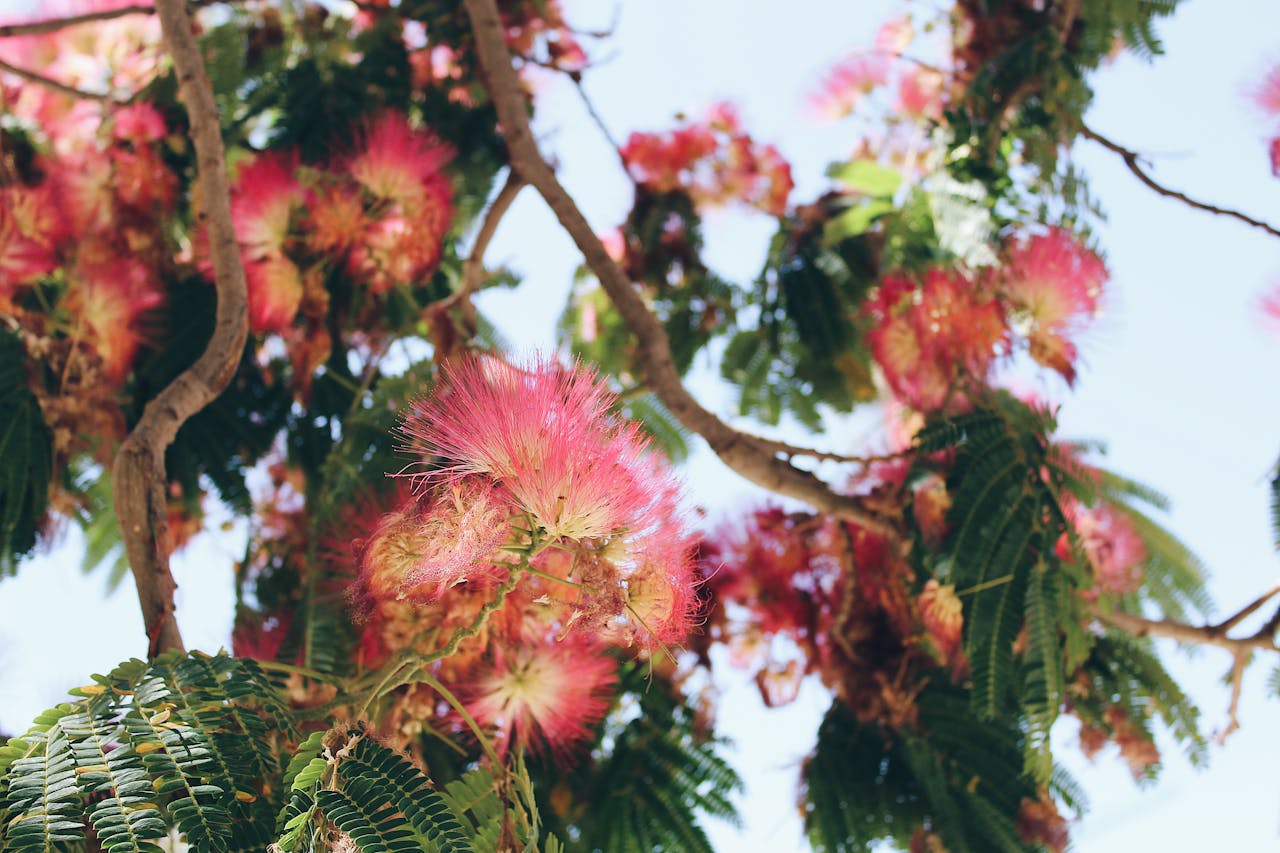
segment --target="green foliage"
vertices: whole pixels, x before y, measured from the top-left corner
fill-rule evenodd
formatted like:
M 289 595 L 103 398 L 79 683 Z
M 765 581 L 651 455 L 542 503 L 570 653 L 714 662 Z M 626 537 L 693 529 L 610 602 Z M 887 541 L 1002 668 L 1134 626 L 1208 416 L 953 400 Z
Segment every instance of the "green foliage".
M 0 412 L 4 412 L 0 430 L 0 571 L 34 547 L 38 528 L 43 520 L 48 501 L 49 487 L 53 474 L 53 437 L 36 398 L 27 387 L 23 347 L 16 333 L 6 328 L 0 328 Z
M 1065 528 L 1053 491 L 1041 473 L 1048 462 L 1048 418 L 1006 397 L 997 397 L 993 408 L 929 426 L 919 436 L 920 449 L 930 451 L 951 447 L 955 454 L 947 486 L 954 503 L 949 519 L 953 530 L 946 546 L 950 557 L 950 579 L 964 603 L 965 649 L 971 663 L 975 709 L 990 719 L 1020 705 L 1037 732 L 1032 745 L 1039 751 L 1048 751 L 1048 732 L 1060 708 L 1063 663 L 1058 633 L 1066 615 L 1059 612 L 1058 578 L 1050 579 L 1050 553 Z M 1028 687 L 1018 699 L 1014 648 L 1025 619 L 1029 629 L 1033 663 L 1024 672 Z M 1044 769 L 1046 757 L 1037 762 Z
M 872 284 L 875 272 L 864 236 L 843 234 L 836 244 L 827 246 L 822 233 L 798 221 L 785 222 L 774 237 L 752 301 L 759 314 L 754 326 L 742 328 L 730 339 L 721 361 L 721 375 L 739 388 L 739 412 L 776 425 L 785 411 L 813 430 L 820 428 L 820 403 L 842 412 L 875 397 L 869 357 L 860 336 L 858 306 Z
M 166 653 L 150 664 L 135 660 L 123 663 L 106 676 L 95 676 L 93 685 L 73 691 L 80 698 L 42 714 L 24 737 L 12 739 L 0 753 L 0 782 L 5 786 L 5 842 L 14 850 L 51 850 L 53 844 L 82 838 L 86 816 L 105 851 L 159 851 L 153 842 L 175 829 L 200 853 L 263 849 L 269 840 L 273 784 L 279 773 L 275 742 L 293 738 L 291 718 L 277 693 L 254 662 L 194 652 L 188 656 Z
M 1024 800 L 1037 798 L 1037 783 L 1022 770 L 1023 738 L 1016 726 L 974 717 L 971 700 L 957 687 L 929 685 L 918 697 L 918 725 L 894 731 L 858 721 L 843 703 L 834 702 L 819 730 L 817 745 L 804 770 L 806 831 L 815 850 L 825 853 L 866 853 L 885 840 L 907 849 L 916 830 L 922 826 L 937 834 L 952 853 L 1000 851 L 1023 853 L 1034 848 L 1020 838 L 1013 820 Z
M 441 788 L 406 759 L 380 742 L 362 728 L 348 728 L 309 737 L 292 757 L 285 777 L 291 794 L 277 822 L 282 834 L 277 843 L 281 851 L 310 851 L 332 829 L 342 832 L 363 852 L 420 851 L 427 853 L 496 853 L 514 838 L 532 853 L 540 847 L 549 853 L 563 849 L 553 837 L 540 838 L 541 828 L 532 793 L 532 785 L 523 761 L 517 759 L 510 771 L 496 777 L 487 768 L 475 767 Z
M 603 723 L 593 762 L 582 762 L 569 769 L 553 764 L 535 766 L 534 779 L 545 784 L 556 807 L 550 820 L 559 819 L 558 834 L 568 839 L 568 851 L 619 853 L 661 851 L 707 851 L 712 848 L 703 825 L 707 816 L 739 824 L 733 798 L 743 790 L 742 780 L 721 754 L 727 744 L 700 730 L 697 714 L 680 695 L 679 689 L 637 663 L 624 664 L 620 676 L 624 691 L 617 708 Z
M 1159 718 L 1182 747 L 1193 764 L 1202 764 L 1206 757 L 1206 740 L 1199 728 L 1199 710 L 1172 677 L 1153 651 L 1150 641 L 1115 632 L 1111 632 L 1097 639 L 1091 653 L 1079 671 L 1090 689 L 1072 689 L 1071 696 L 1073 710 L 1081 719 L 1106 731 L 1112 728 L 1106 712 L 1113 707 L 1120 709 L 1128 722 L 1147 740 L 1153 739 L 1152 721 Z M 1160 768 L 1152 764 L 1143 771 L 1143 779 L 1153 779 Z

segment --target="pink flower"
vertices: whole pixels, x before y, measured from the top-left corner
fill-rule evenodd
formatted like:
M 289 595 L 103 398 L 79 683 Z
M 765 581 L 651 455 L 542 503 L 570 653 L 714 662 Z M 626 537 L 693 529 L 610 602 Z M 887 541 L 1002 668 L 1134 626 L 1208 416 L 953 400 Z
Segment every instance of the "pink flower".
M 1045 233 L 1019 239 L 1008 250 L 1007 262 L 1000 275 L 1000 286 L 1012 307 L 1025 315 L 1028 326 L 1027 334 L 1033 358 L 1041 364 L 1057 371 L 1069 381 L 1073 381 L 1076 350 L 1071 338 L 1077 329 L 1098 311 L 1103 288 L 1110 276 L 1100 257 L 1082 245 L 1074 235 L 1064 229 L 1054 228 Z
M 942 116 L 942 94 L 944 78 L 939 73 L 913 65 L 909 65 L 902 69 L 898 78 L 898 96 L 896 104 L 896 111 L 909 117 L 939 120 Z
M 360 136 L 358 152 L 347 162 L 347 169 L 351 176 L 376 198 L 393 201 L 407 207 L 412 206 L 426 193 L 431 185 L 444 181 L 443 168 L 453 156 L 452 150 L 430 133 L 413 129 L 403 113 L 391 110 L 366 125 Z
M 737 109 L 726 102 L 711 106 L 704 121 L 689 123 L 666 134 L 632 133 L 620 152 L 633 179 L 657 192 L 670 192 L 681 188 L 699 205 L 720 205 L 732 201 L 744 203 L 776 216 L 785 213 L 789 195 L 794 186 L 789 165 L 774 146 L 758 144 L 744 131 Z
M 291 223 L 303 211 L 307 198 L 295 176 L 298 166 L 297 152 L 285 152 L 268 152 L 260 155 L 252 162 L 240 168 L 232 195 L 232 211 L 236 235 L 247 260 L 257 260 L 283 251 L 289 236 Z
M 83 321 L 88 331 L 88 338 L 102 358 L 104 373 L 109 381 L 116 384 L 121 383 L 131 367 L 136 352 L 143 339 L 139 326 L 140 320 L 163 302 L 163 294 L 156 279 L 155 271 L 135 257 L 116 255 L 112 248 L 95 245 L 79 251 L 73 275 L 74 289 L 70 296 L 73 309 Z
M 1140 586 L 1143 578 L 1142 565 L 1147 557 L 1145 543 L 1125 514 L 1104 505 L 1093 509 L 1076 513 L 1075 526 L 1090 563 L 1094 569 L 1099 585 L 1103 590 L 1118 594 L 1134 593 Z
M 883 23 L 879 29 L 875 41 L 876 50 L 897 56 L 902 54 L 910 45 L 914 37 L 914 30 L 910 16 L 905 14 L 894 17 Z
M 137 143 L 149 143 L 158 141 L 166 135 L 167 130 L 163 117 L 155 107 L 148 103 L 141 102 L 120 108 L 114 113 L 114 135 L 117 140 L 125 140 Z
M 1007 328 L 997 302 L 982 292 L 978 285 L 951 271 L 929 270 L 920 283 L 898 276 L 886 277 L 867 309 L 876 325 L 867 336 L 873 353 L 891 389 L 902 401 L 921 411 L 931 411 L 964 400 L 965 385 L 985 382 L 996 355 L 1007 348 Z
M 357 599 L 388 600 L 405 597 L 411 593 L 419 598 L 437 599 L 444 590 L 466 581 L 494 576 L 496 570 L 489 560 L 510 535 L 509 508 L 503 496 L 492 487 L 473 479 L 430 496 L 428 504 L 409 495 L 400 509 L 384 516 L 363 549 L 360 558 Z
M 829 119 L 843 118 L 853 112 L 859 100 L 887 82 L 888 61 L 882 56 L 857 55 L 842 61 L 833 67 L 822 81 L 818 92 L 810 97 L 810 103 L 820 114 Z
M 514 648 L 495 647 L 491 667 L 481 669 L 458 689 L 465 707 L 482 726 L 495 730 L 498 751 L 505 755 L 512 746 L 547 751 L 560 760 L 566 759 L 574 747 L 590 739 L 594 728 L 608 710 L 616 680 L 616 663 L 600 646 L 571 640 L 557 643 L 543 641 L 524 643 Z
M 273 253 L 263 257 L 247 260 L 245 264 L 250 330 L 253 334 L 281 333 L 291 326 L 300 306 L 304 290 L 301 272 L 293 262 L 281 254 Z
M 1259 298 L 1258 305 L 1262 312 L 1264 322 L 1276 332 L 1280 332 L 1280 283 L 1277 283 L 1270 292 Z
M 1274 116 L 1280 116 L 1280 65 L 1277 65 L 1268 72 L 1253 90 L 1251 94 L 1256 105 L 1268 114 Z
M 0 189 L 0 306 L 15 293 L 19 286 L 30 282 L 56 268 L 58 261 L 53 244 L 57 238 L 56 219 L 45 227 L 44 217 L 36 215 L 42 212 L 54 212 L 56 208 L 42 203 L 49 193 L 27 188 L 9 188 Z
M 429 132 L 412 129 L 403 113 L 389 111 L 367 125 L 361 135 L 358 150 L 346 163 L 347 172 L 373 200 L 363 234 L 351 240 L 357 247 L 350 257 L 349 269 L 365 279 L 370 291 L 383 293 L 398 284 L 423 285 L 439 262 L 442 242 L 453 220 L 452 189 L 443 169 L 452 156 L 452 150 Z
M 548 360 L 520 369 L 494 359 L 475 359 L 453 364 L 445 370 L 440 393 L 416 405 L 403 428 L 413 451 L 425 461 L 441 456 L 443 469 L 420 476 L 430 483 L 443 479 L 457 482 L 469 475 L 484 475 L 508 490 L 518 511 L 527 512 L 549 540 L 583 540 L 643 529 L 653 523 L 647 514 L 660 493 L 661 483 L 649 481 L 647 442 L 637 428 L 610 415 L 611 396 L 595 372 L 581 368 L 568 369 Z
M 528 528 L 544 551 L 538 557 L 539 572 L 569 582 L 549 592 L 570 607 L 562 625 L 627 642 L 675 642 L 686 636 L 694 612 L 692 542 L 682 523 L 678 485 L 665 461 L 651 452 L 639 429 L 610 413 L 614 399 L 595 372 L 542 360 L 522 369 L 489 357 L 455 362 L 445 367 L 437 394 L 415 405 L 401 430 L 424 465 L 436 459 L 441 467 L 412 475 L 420 494 L 430 496 L 453 490 L 471 494 L 478 488 L 503 506 L 502 521 L 515 516 L 515 528 Z M 473 498 L 459 503 L 454 512 L 476 504 Z M 451 542 L 466 538 L 452 533 Z

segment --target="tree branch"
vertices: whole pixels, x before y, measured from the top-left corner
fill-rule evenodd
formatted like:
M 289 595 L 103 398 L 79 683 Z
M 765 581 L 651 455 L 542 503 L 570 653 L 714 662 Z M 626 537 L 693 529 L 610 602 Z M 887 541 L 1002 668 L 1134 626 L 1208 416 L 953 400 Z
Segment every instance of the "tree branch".
M 168 562 L 164 453 L 183 423 L 220 394 L 236 371 L 247 337 L 247 302 L 245 276 L 232 224 L 229 187 L 218 114 L 184 0 L 157 0 L 165 46 L 172 57 L 180 95 L 188 113 L 197 161 L 197 173 L 203 208 L 199 217 L 207 223 L 217 298 L 214 332 L 197 361 L 147 404 L 141 417 L 121 446 L 113 465 L 115 507 L 131 569 L 134 575 L 149 642 L 148 655 L 184 648 L 174 613 L 175 584 Z
M 110 103 L 123 103 L 114 98 L 110 93 L 93 92 L 79 89 L 28 69 L 16 66 L 0 58 L 0 72 L 5 72 L 30 82 L 74 98 L 93 100 Z
M 458 290 L 443 301 L 442 305 L 447 308 L 469 297 L 478 290 L 483 281 L 485 271 L 484 258 L 488 246 L 496 232 L 499 224 L 526 183 L 516 170 L 512 169 L 501 189 L 488 208 L 463 267 L 461 283 Z
M 1138 153 L 1122 146 L 1081 123 L 1081 135 L 1096 142 L 1121 157 L 1130 171 L 1144 184 L 1158 194 L 1180 201 L 1193 208 L 1214 214 L 1233 218 L 1250 226 L 1265 231 L 1273 236 L 1280 237 L 1280 229 L 1266 222 L 1232 209 L 1224 208 L 1196 200 L 1179 191 L 1163 186 L 1152 178 L 1141 165 Z
M 0 25 L 0 38 L 39 35 L 57 31 L 64 28 L 87 23 L 104 21 L 135 14 L 154 14 L 157 8 L 149 4 L 139 4 L 57 18 L 53 18 L 14 24 Z
M 1260 608 L 1268 601 L 1280 593 L 1280 582 L 1277 582 L 1253 601 L 1222 622 L 1214 626 L 1215 631 L 1224 634 Z
M 593 229 L 539 151 L 530 128 L 525 97 L 519 85 L 504 38 L 503 25 L 494 0 L 465 0 L 486 85 L 496 107 L 513 169 L 537 189 L 580 250 L 587 263 L 637 341 L 636 354 L 647 381 L 661 401 L 686 428 L 701 435 L 721 460 L 742 476 L 771 491 L 806 502 L 820 510 L 878 532 L 896 533 L 891 521 L 869 510 L 859 498 L 835 493 L 816 476 L 775 457 L 773 451 L 758 438 L 738 431 L 701 406 L 683 385 L 676 369 L 665 330 L 619 265 L 613 261 Z
M 1280 645 L 1276 641 L 1275 634 L 1280 625 L 1280 611 L 1255 633 L 1241 637 L 1228 636 L 1227 632 L 1277 594 L 1280 590 L 1278 585 L 1225 621 L 1219 624 L 1198 626 L 1169 620 L 1151 619 L 1127 612 L 1094 610 L 1094 615 L 1100 623 L 1139 637 L 1166 638 L 1186 643 L 1217 646 L 1235 654 L 1248 654 L 1256 650 L 1280 652 Z

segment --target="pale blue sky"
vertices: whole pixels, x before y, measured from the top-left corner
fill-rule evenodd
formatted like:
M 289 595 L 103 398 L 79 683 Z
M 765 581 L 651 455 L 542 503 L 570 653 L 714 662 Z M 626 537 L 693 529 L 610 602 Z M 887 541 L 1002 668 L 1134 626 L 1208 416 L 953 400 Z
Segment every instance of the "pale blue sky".
M 1083 342 L 1084 364 L 1075 394 L 1064 397 L 1063 434 L 1106 440 L 1109 466 L 1165 490 L 1175 503 L 1169 525 L 1202 556 L 1213 572 L 1211 590 L 1225 613 L 1280 577 L 1280 562 L 1270 548 L 1264 475 L 1280 449 L 1280 338 L 1257 322 L 1256 297 L 1280 272 L 1280 240 L 1159 198 L 1140 186 L 1113 155 L 1082 142 L 1078 155 L 1111 219 L 1098 232 L 1114 275 L 1107 313 Z M 762 0 L 699 3 L 647 0 L 621 5 L 615 59 L 587 76 L 587 87 L 614 133 L 668 127 L 673 114 L 725 98 L 739 102 L 748 127 L 762 141 L 775 141 L 795 166 L 801 200 L 818 192 L 823 165 L 847 153 L 849 127 L 814 125 L 800 104 L 825 67 L 848 49 L 869 43 L 880 20 L 898 7 L 889 2 L 808 1 L 782 6 Z M 1280 53 L 1280 7 L 1271 0 L 1189 0 L 1175 18 L 1159 27 L 1170 54 L 1149 66 L 1127 56 L 1097 76 L 1098 101 L 1087 119 L 1094 128 L 1133 148 L 1154 153 L 1158 178 L 1193 195 L 1280 221 L 1280 183 L 1267 174 L 1263 123 L 1242 93 Z M 1241 703 L 1242 727 L 1198 774 L 1166 743 L 1166 775 L 1157 786 L 1139 791 L 1112 750 L 1090 765 L 1075 754 L 1073 726 L 1062 726 L 1059 752 L 1079 774 L 1094 803 L 1092 813 L 1074 829 L 1075 848 L 1082 853 L 1127 853 L 1137 849 L 1279 851 L 1280 795 L 1273 772 L 1280 755 L 1280 704 L 1263 696 L 1264 667 L 1251 671 Z M 19 578 L 0 581 L 0 729 L 12 732 L 86 676 L 145 650 L 131 588 L 102 601 L 101 578 L 80 576 L 78 543 L 70 536 L 64 548 L 25 564 Z M 827 699 L 812 686 L 789 708 L 764 712 L 750 683 L 726 677 L 719 722 L 739 746 L 734 759 L 749 781 L 743 833 L 715 826 L 718 850 L 803 850 L 794 804 L 800 760 L 810 746 Z M 520 348 L 547 347 L 577 258 L 541 204 L 527 190 L 504 223 L 489 258 L 509 261 L 528 278 L 519 291 L 485 294 L 480 304 Z M 599 231 L 613 227 L 626 212 L 629 185 L 567 86 L 545 91 L 540 127 L 567 183 Z M 206 537 L 176 561 L 181 625 L 190 644 L 211 650 L 225 643 L 231 615 L 230 566 L 241 546 L 233 536 Z M 756 273 L 771 224 L 764 217 L 721 214 L 708 221 L 709 258 L 720 270 L 745 281 Z M 1200 702 L 1208 730 L 1225 720 L 1228 691 L 1218 682 L 1230 661 L 1210 648 L 1189 661 L 1169 649 L 1175 672 Z M 743 481 L 700 452 L 687 473 L 698 500 L 711 507 L 742 506 L 751 493 Z M 614 4 L 569 0 L 570 17 L 592 26 L 609 22 Z M 724 391 L 701 379 L 696 384 L 713 408 L 730 411 Z M 56 642 L 40 636 L 58 613 Z M 857 433 L 827 437 L 833 444 L 857 440 Z

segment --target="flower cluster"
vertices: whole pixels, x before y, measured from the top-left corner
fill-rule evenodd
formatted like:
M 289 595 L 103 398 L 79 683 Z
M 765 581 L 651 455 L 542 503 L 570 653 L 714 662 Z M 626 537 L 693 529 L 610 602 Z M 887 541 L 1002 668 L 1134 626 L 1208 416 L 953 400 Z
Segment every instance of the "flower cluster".
M 687 121 L 680 127 L 665 134 L 634 132 L 620 151 L 633 178 L 639 183 L 657 192 L 686 191 L 697 205 L 715 206 L 735 201 L 755 207 L 771 215 L 780 216 L 785 213 L 793 182 L 789 165 L 774 146 L 756 143 L 745 131 L 736 110 L 729 104 L 721 103 L 713 106 L 702 122 Z
M 999 272 L 999 287 L 1012 311 L 1014 324 L 1027 339 L 1031 356 L 1040 364 L 1059 372 L 1069 383 L 1074 381 L 1077 350 L 1072 337 L 1086 321 L 1098 313 L 1103 289 L 1110 276 L 1102 260 L 1065 229 L 1053 228 L 1046 231 L 1012 240 L 1005 250 L 1005 262 Z
M 876 160 L 909 175 L 923 171 L 931 146 L 927 140 L 927 126 L 942 120 L 944 110 L 954 97 L 956 85 L 944 68 L 907 58 L 906 53 L 917 37 L 910 16 L 902 15 L 882 24 L 872 47 L 853 52 L 830 67 L 808 99 L 810 107 L 819 116 L 830 121 L 852 116 L 864 120 L 857 123 L 863 134 L 854 147 L 853 157 Z
M 987 384 L 997 357 L 1012 353 L 1015 340 L 1025 340 L 1028 352 L 1036 362 L 1061 374 L 1070 383 L 1074 381 L 1077 355 L 1075 336 L 1098 311 L 1108 273 L 1101 259 L 1065 229 L 1054 228 L 1013 238 L 1005 245 L 1003 264 L 970 276 L 955 270 L 931 269 L 917 279 L 892 274 L 883 280 L 864 310 L 873 325 L 867 336 L 871 351 L 891 391 L 904 404 L 923 412 L 962 407 L 974 390 Z
M 961 615 L 952 589 L 934 584 L 913 593 L 914 573 L 881 536 L 854 525 L 806 513 L 787 513 L 777 508 L 763 508 L 747 516 L 744 523 L 722 527 L 703 546 L 704 575 L 718 605 L 710 614 L 711 637 L 727 641 L 733 665 L 753 670 L 764 702 L 771 707 L 794 700 L 804 676 L 815 674 L 863 720 L 900 725 L 914 715 L 914 679 L 942 664 L 962 675 L 965 664 L 959 646 Z
M 692 540 L 682 525 L 676 481 L 637 428 L 611 414 L 615 400 L 594 372 L 545 360 L 521 367 L 492 358 L 472 358 L 447 364 L 436 393 L 415 405 L 401 428 L 419 469 L 407 475 L 413 486 L 362 541 L 353 598 L 366 616 L 363 658 L 373 666 L 394 650 L 412 647 L 424 653 L 441 647 L 503 593 L 483 632 L 442 663 L 442 676 L 455 685 L 472 716 L 497 732 L 500 744 L 540 745 L 560 754 L 586 735 L 606 710 L 616 668 L 607 648 L 636 644 L 652 647 L 685 639 L 695 611 Z
M 992 363 L 999 353 L 1008 349 L 1008 332 L 1000 305 L 992 292 L 955 272 L 931 270 L 918 282 L 904 277 L 891 276 L 882 281 L 867 310 L 875 324 L 868 336 L 871 350 L 891 390 L 905 403 L 922 411 L 934 411 L 965 400 L 968 388 L 985 383 Z
M 427 281 L 440 261 L 443 239 L 452 221 L 452 190 L 444 168 L 452 153 L 427 131 L 413 128 L 401 112 L 388 111 L 366 123 L 352 152 L 327 165 L 302 167 L 294 152 L 267 152 L 240 168 L 233 191 L 233 213 L 249 286 L 250 328 L 256 333 L 285 333 L 294 322 L 309 290 L 323 292 L 320 284 L 308 282 L 326 268 L 337 267 L 374 295 L 399 286 L 418 286 Z

